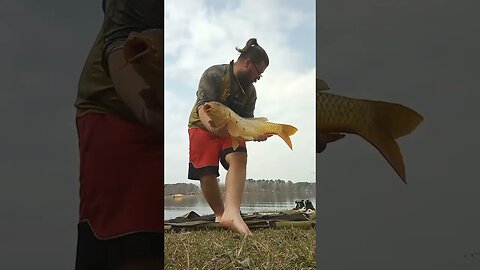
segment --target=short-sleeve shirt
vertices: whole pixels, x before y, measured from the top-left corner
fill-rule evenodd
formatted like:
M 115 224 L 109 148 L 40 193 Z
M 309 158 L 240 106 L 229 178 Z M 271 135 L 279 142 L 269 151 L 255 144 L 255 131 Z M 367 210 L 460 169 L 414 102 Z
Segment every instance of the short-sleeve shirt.
M 251 83 L 246 87 L 242 87 L 233 72 L 233 60 L 228 64 L 214 65 L 205 70 L 201 77 L 196 95 L 197 95 L 196 101 L 191 111 L 188 126 L 190 128 L 205 128 L 201 122 L 198 113 L 198 108 L 207 102 L 214 101 L 220 102 L 230 108 L 241 117 L 248 118 L 253 118 L 257 96 L 255 87 Z
M 131 32 L 140 32 L 153 29 L 163 29 L 164 24 L 163 7 L 163 2 L 156 0 L 134 1 L 136 0 L 108 0 L 104 2 L 105 15 L 102 26 L 90 51 L 80 76 L 78 87 L 78 92 L 75 104 L 77 111 L 77 116 L 82 116 L 89 112 L 113 114 L 136 122 L 137 120 L 133 113 L 121 99 L 115 90 L 112 82 L 109 76 L 107 61 L 109 54 L 116 50 L 123 48 L 124 41 L 126 40 Z

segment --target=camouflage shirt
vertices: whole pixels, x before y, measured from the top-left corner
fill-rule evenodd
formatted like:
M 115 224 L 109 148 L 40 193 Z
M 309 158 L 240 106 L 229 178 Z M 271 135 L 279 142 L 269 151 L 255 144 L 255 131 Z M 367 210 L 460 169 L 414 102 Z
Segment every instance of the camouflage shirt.
M 75 104 L 77 111 L 77 116 L 81 116 L 89 112 L 106 113 L 112 114 L 135 121 L 137 120 L 132 111 L 118 95 L 109 76 L 107 60 L 110 53 L 123 47 L 123 43 L 127 39 L 130 32 L 140 32 L 150 29 L 163 29 L 163 5 L 162 1 L 154 0 L 138 1 L 132 0 L 108 0 L 104 1 L 105 14 L 102 26 L 90 51 L 80 76 L 78 87 L 78 92 Z
M 240 116 L 246 118 L 253 118 L 256 100 L 257 99 L 255 87 L 251 84 L 247 87 L 242 88 L 240 85 L 233 72 L 233 60 L 228 64 L 214 65 L 209 68 L 202 74 L 196 95 L 197 95 L 197 99 L 191 111 L 188 126 L 190 128 L 205 128 L 201 122 L 198 113 L 198 107 L 210 101 L 217 101 L 229 107 Z

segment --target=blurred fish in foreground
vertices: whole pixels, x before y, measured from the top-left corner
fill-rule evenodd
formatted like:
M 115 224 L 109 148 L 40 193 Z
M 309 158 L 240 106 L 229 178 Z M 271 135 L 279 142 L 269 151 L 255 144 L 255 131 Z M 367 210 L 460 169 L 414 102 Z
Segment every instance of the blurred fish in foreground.
M 142 90 L 140 94 L 145 101 L 147 106 L 158 107 L 163 107 L 164 103 L 164 46 L 163 29 L 150 29 L 142 32 L 132 32 L 124 43 L 123 50 L 124 57 L 127 63 L 131 64 L 135 70 L 143 79 L 148 86 L 148 88 Z
M 383 156 L 393 168 L 400 177 L 403 182 L 406 183 L 406 175 L 404 163 L 400 149 L 395 139 L 406 135 L 410 133 L 422 122 L 423 118 L 420 114 L 409 108 L 402 105 L 388 102 L 358 99 L 332 94 L 325 92 L 330 88 L 323 80 L 317 79 L 316 92 L 316 131 L 318 140 L 319 134 L 330 133 L 346 133 L 357 134 L 373 145 Z

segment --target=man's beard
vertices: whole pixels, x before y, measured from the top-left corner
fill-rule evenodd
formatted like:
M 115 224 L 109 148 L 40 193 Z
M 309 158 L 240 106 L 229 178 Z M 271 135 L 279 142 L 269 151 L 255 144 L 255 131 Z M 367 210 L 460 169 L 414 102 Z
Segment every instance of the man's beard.
M 242 73 L 237 75 L 237 78 L 243 89 L 247 88 L 251 83 L 252 85 L 252 81 L 249 79 L 247 74 L 246 73 Z

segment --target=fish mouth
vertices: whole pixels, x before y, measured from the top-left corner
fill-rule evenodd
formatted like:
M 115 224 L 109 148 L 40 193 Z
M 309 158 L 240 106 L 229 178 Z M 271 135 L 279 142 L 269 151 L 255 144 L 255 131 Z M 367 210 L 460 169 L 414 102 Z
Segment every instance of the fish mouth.
M 203 106 L 204 110 L 204 111 L 208 113 L 209 111 L 213 110 L 213 107 L 209 104 L 208 103 Z

